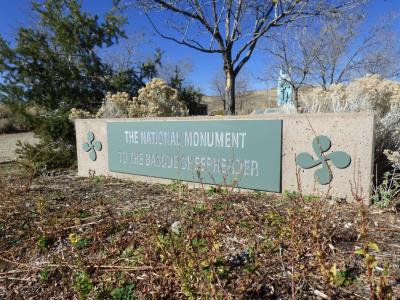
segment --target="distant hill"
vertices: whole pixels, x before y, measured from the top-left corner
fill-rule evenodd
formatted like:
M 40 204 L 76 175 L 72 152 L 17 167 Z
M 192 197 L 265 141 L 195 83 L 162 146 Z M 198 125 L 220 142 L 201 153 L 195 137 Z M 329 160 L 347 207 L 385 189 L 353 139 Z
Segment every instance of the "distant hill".
M 260 90 L 248 92 L 244 97 L 236 97 L 236 107 L 238 114 L 242 115 L 251 113 L 254 109 L 265 108 L 276 107 L 276 89 L 272 89 L 268 90 Z M 219 96 L 203 96 L 202 103 L 208 104 L 208 114 L 211 114 L 213 112 L 223 111 L 223 102 Z

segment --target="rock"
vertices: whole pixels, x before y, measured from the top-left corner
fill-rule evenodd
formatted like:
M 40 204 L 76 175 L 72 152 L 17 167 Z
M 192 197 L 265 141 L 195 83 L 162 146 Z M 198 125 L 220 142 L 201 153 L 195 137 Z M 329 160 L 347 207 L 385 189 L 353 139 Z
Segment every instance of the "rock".
M 172 232 L 176 234 L 177 235 L 179 235 L 181 230 L 181 222 L 179 221 L 174 221 L 176 222 L 172 223 L 171 228 Z

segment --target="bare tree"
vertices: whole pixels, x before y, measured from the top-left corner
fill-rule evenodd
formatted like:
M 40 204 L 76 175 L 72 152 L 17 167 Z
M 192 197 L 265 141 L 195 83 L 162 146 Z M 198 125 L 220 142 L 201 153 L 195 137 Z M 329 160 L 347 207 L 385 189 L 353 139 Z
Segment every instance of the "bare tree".
M 362 54 L 370 49 L 378 42 L 377 38 L 382 28 L 377 27 L 372 29 L 365 37 L 360 37 L 359 32 L 360 32 L 358 19 L 354 20 L 351 19 L 346 22 L 341 22 L 336 20 L 323 25 L 321 30 L 318 33 L 314 32 L 309 33 L 318 38 L 319 50 L 316 56 L 315 63 L 315 67 L 313 71 L 313 77 L 323 89 L 327 89 L 330 85 L 348 81 L 357 74 L 364 63 L 362 59 Z
M 400 74 L 400 64 L 398 58 L 400 55 L 400 45 L 398 41 L 398 36 L 393 32 L 387 32 L 381 35 L 382 42 L 376 44 L 376 47 L 375 47 L 369 51 L 364 53 L 362 58 L 363 64 L 363 68 L 359 71 L 361 71 L 361 75 L 367 74 L 377 74 L 385 78 L 399 78 Z
M 274 70 L 273 74 L 275 82 L 279 69 L 283 70 L 288 76 L 287 82 L 293 87 L 295 103 L 298 107 L 300 88 L 306 85 L 319 85 L 325 90 L 331 85 L 346 82 L 356 77 L 363 76 L 367 73 L 379 74 L 385 76 L 395 76 L 399 74 L 399 65 L 395 61 L 395 38 L 391 38 L 389 21 L 372 27 L 363 34 L 362 29 L 364 17 L 360 14 L 352 14 L 343 13 L 336 15 L 332 18 L 324 18 L 314 19 L 313 22 L 303 27 L 287 27 L 285 31 L 269 37 L 270 42 L 265 49 L 275 58 L 269 64 L 270 69 Z
M 142 32 L 139 36 L 139 32 L 138 34 L 132 35 L 120 41 L 119 45 L 110 50 L 109 49 L 103 50 L 102 54 L 106 63 L 110 66 L 116 71 L 124 71 L 129 69 L 142 59 L 141 55 L 138 52 L 138 46 L 137 48 L 138 41 L 142 41 L 144 39 L 144 35 Z
M 265 48 L 269 53 L 273 55 L 275 61 L 271 69 L 275 71 L 272 72 L 274 78 L 268 78 L 268 80 L 276 81 L 276 75 L 281 71 L 288 75 L 286 80 L 291 86 L 293 91 L 294 103 L 297 109 L 299 106 L 299 92 L 301 87 L 305 84 L 311 73 L 317 57 L 321 49 L 321 44 L 315 42 L 315 40 L 305 33 L 304 29 L 299 30 L 295 30 L 286 30 L 283 32 L 270 37 L 272 47 Z
M 250 91 L 250 82 L 249 77 L 246 73 L 242 72 L 236 77 L 235 88 L 235 98 L 238 102 L 239 105 L 238 110 L 241 111 L 243 107 L 243 103 L 248 99 L 248 95 Z M 216 94 L 219 99 L 223 104 L 224 111 L 226 110 L 225 89 L 225 81 L 224 74 L 220 74 L 223 72 L 217 72 L 214 77 L 211 78 L 210 84 L 212 89 Z
M 225 78 L 225 86 L 224 91 L 226 102 L 226 114 L 235 114 L 236 110 L 235 103 L 235 81 L 238 74 L 251 57 L 257 45 L 259 39 L 276 27 L 283 26 L 298 20 L 328 13 L 336 13 L 344 9 L 358 5 L 360 0 L 309 0 L 305 1 L 293 0 L 187 0 L 138 0 L 153 27 L 160 36 L 199 51 L 207 53 L 216 53 L 222 55 Z M 155 18 L 155 14 L 164 14 L 160 17 Z

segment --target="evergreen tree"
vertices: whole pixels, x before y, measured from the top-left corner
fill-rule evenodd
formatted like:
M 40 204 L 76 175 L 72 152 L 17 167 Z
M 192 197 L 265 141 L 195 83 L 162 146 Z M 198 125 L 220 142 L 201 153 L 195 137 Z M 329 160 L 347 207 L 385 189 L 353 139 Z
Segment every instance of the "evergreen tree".
M 105 46 L 110 46 L 125 34 L 121 28 L 125 21 L 120 13 L 121 7 L 116 0 L 112 9 L 104 18 L 103 22 L 99 23 L 99 17 L 83 12 L 78 0 L 47 0 L 43 3 L 33 2 L 33 11 L 38 14 L 39 20 L 37 28 L 20 28 L 16 40 L 16 46 L 13 50 L 2 37 L 0 40 L 0 71 L 5 81 L 0 86 L 0 90 L 5 100 L 32 103 L 36 104 L 47 110 L 66 109 L 76 107 L 89 110 L 101 104 L 107 85 L 106 76 L 109 72 L 108 67 L 102 63 L 95 49 Z
M 189 110 L 189 115 L 198 115 L 207 114 L 207 110 L 205 105 L 200 103 L 202 99 L 203 95 L 201 92 L 192 86 L 184 86 L 184 78 L 178 66 L 176 66 L 174 71 L 174 75 L 169 79 L 169 85 L 174 88 L 178 91 L 178 96 L 179 100 L 185 104 Z
M 140 63 L 137 65 L 133 65 L 125 66 L 116 70 L 112 70 L 111 78 L 109 84 L 108 90 L 112 93 L 123 92 L 127 92 L 131 97 L 133 96 L 137 97 L 139 89 L 145 86 L 146 82 L 158 76 L 158 67 L 162 67 L 161 59 L 162 57 L 162 52 L 160 49 L 156 49 L 156 52 L 153 59 L 149 59 L 145 62 Z
M 72 107 L 95 111 L 101 104 L 103 98 L 110 84 L 109 80 L 113 75 L 108 66 L 102 62 L 97 52 L 98 48 L 112 46 L 120 38 L 125 36 L 122 27 L 126 21 L 121 13 L 123 8 L 118 0 L 113 1 L 112 9 L 106 14 L 102 20 L 97 16 L 83 11 L 79 0 L 46 0 L 41 2 L 33 2 L 32 11 L 38 16 L 38 24 L 33 28 L 20 28 L 17 35 L 15 48 L 11 48 L 4 39 L 0 36 L 0 72 L 4 80 L 0 84 L 0 92 L 1 100 L 9 103 L 14 109 L 14 113 L 18 112 L 30 120 L 41 139 L 41 143 L 36 146 L 20 145 L 19 153 L 27 159 L 39 160 L 37 164 L 50 167 L 63 167 L 73 162 L 75 158 L 75 138 L 73 124 L 68 121 L 68 112 Z M 23 104 L 38 106 L 41 112 L 39 116 L 31 117 L 22 110 Z M 47 161 L 51 157 L 52 163 Z

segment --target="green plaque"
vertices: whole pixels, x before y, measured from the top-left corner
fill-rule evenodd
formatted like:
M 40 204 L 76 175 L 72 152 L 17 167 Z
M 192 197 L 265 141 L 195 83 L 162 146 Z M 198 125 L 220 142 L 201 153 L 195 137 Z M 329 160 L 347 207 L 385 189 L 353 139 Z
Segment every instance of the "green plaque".
M 113 172 L 141 175 L 211 184 L 234 185 L 238 187 L 275 192 L 281 192 L 281 168 L 282 120 L 208 120 L 200 121 L 178 120 L 150 121 L 140 120 L 124 122 L 107 122 L 108 156 L 109 170 Z

